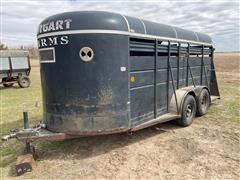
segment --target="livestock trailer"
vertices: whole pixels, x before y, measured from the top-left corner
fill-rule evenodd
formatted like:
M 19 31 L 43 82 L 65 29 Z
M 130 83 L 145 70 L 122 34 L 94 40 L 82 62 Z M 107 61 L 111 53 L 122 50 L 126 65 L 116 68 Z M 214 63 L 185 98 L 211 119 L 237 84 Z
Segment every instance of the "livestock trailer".
M 214 65 L 214 49 L 211 39 L 208 35 L 171 26 L 152 22 L 124 15 L 106 12 L 90 11 L 79 11 L 59 14 L 46 18 L 39 26 L 37 37 L 38 42 L 43 100 L 43 123 L 35 128 L 28 128 L 26 112 L 24 115 L 25 129 L 4 138 L 18 137 L 21 141 L 28 143 L 37 140 L 58 140 L 83 136 L 97 135 L 136 131 L 165 121 L 176 120 L 181 126 L 187 126 L 191 124 L 195 115 L 206 115 L 211 100 L 220 98 Z
M 18 83 L 18 85 L 22 88 L 26 88 L 30 86 L 30 81 L 29 77 L 31 68 L 30 64 L 29 55 L 27 51 L 17 50 L 1 50 L 0 53 L 0 84 L 3 84 L 4 87 L 10 87 L 14 85 L 14 83 Z
M 75 135 L 93 135 L 119 132 L 140 129 L 161 122 L 179 118 L 178 122 L 185 126 L 190 125 L 196 112 L 200 115 L 206 114 L 211 96 L 219 96 L 213 60 L 214 49 L 211 38 L 207 35 L 171 26 L 160 24 L 123 15 L 105 12 L 88 11 L 80 12 L 68 12 L 52 16 L 46 19 L 39 25 L 38 40 L 41 69 L 43 100 L 44 113 L 43 118 L 45 123 L 50 131 L 59 132 Z

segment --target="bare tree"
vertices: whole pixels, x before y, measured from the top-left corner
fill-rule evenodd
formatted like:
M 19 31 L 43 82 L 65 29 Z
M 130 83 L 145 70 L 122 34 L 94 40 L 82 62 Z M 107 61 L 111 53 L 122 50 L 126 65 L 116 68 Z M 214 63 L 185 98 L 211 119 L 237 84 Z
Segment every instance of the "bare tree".
M 13 48 L 16 50 L 25 50 L 29 52 L 30 59 L 38 59 L 38 52 L 37 47 L 36 47 L 33 45 L 23 46 L 25 45 L 20 45 L 20 46 Z
M 9 47 L 5 46 L 1 41 L 0 44 L 0 50 L 7 50 L 8 48 Z
M 30 58 L 33 59 L 38 59 L 38 51 L 36 47 L 34 46 L 29 46 L 24 48 L 29 51 Z

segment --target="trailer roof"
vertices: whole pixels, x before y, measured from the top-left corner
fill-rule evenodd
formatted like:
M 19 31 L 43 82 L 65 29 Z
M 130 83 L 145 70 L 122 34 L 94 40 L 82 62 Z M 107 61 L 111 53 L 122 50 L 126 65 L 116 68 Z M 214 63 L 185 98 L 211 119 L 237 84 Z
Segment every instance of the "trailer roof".
M 113 34 L 118 32 L 118 34 L 127 34 L 135 36 L 140 36 L 156 38 L 163 39 L 167 39 L 175 41 L 192 42 L 200 44 L 212 44 L 212 40 L 208 35 L 201 33 L 187 30 L 173 26 L 157 23 L 132 17 L 114 13 L 99 11 L 77 11 L 75 12 L 68 12 L 55 15 L 47 18 L 40 24 L 38 32 L 38 37 L 40 38 L 46 36 L 54 35 L 54 33 L 61 31 L 69 31 L 69 33 L 73 32 L 77 35 L 77 31 L 82 32 L 88 33 L 88 32 L 92 33 L 96 32 L 97 33 L 110 33 L 111 30 Z M 62 21 L 62 28 L 57 27 L 60 21 Z M 72 23 L 70 24 L 63 24 L 65 23 Z

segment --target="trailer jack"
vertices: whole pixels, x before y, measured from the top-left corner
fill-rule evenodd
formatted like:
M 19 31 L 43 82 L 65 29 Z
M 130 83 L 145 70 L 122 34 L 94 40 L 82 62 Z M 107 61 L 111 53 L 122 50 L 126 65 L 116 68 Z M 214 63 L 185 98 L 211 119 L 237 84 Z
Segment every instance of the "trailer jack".
M 31 172 L 36 166 L 36 162 L 35 161 L 36 157 L 35 154 L 35 150 L 34 146 L 30 146 L 30 144 L 27 144 L 29 145 L 24 148 L 23 154 L 19 155 L 17 158 L 15 166 L 16 172 L 18 176 L 19 176 L 27 172 Z
M 16 172 L 18 176 L 19 176 L 27 172 L 30 172 L 35 168 L 36 164 L 35 159 L 36 161 L 36 155 L 35 148 L 31 143 L 35 141 L 59 141 L 69 139 L 79 138 L 80 136 L 69 135 L 64 133 L 58 133 L 47 130 L 46 125 L 42 123 L 40 123 L 34 127 L 30 128 L 29 129 L 28 112 L 26 111 L 24 112 L 23 113 L 23 118 L 24 128 L 19 130 L 19 129 L 12 130 L 10 134 L 6 135 L 1 138 L 2 141 L 7 141 L 11 139 L 16 139 L 22 142 L 25 146 L 22 153 L 17 158 L 15 166 Z

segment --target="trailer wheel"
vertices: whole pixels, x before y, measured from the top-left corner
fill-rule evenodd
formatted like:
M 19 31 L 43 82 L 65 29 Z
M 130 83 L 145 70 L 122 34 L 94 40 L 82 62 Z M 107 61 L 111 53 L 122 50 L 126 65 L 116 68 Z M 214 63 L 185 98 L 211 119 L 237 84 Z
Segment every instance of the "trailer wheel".
M 185 127 L 191 125 L 193 121 L 194 116 L 195 118 L 196 110 L 196 103 L 195 98 L 191 95 L 187 95 L 184 100 L 182 111 L 181 118 L 177 120 L 178 124 Z
M 202 89 L 202 90 L 198 98 L 197 105 L 197 115 L 200 116 L 205 115 L 208 111 L 209 106 L 210 102 L 210 97 L 209 93 L 206 89 Z
M 21 88 L 26 88 L 30 86 L 30 79 L 27 77 L 25 76 L 20 77 L 18 79 L 18 83 Z

